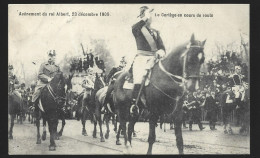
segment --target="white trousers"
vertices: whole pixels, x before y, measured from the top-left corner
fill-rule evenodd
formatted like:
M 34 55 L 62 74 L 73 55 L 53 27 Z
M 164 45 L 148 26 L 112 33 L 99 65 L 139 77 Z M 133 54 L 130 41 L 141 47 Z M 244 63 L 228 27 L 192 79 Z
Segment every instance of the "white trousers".
M 136 55 L 133 65 L 133 80 L 134 84 L 141 84 L 142 80 L 144 76 L 144 74 L 145 76 L 147 72 L 154 64 L 155 60 L 155 56 L 148 56 L 138 55 L 137 57 Z

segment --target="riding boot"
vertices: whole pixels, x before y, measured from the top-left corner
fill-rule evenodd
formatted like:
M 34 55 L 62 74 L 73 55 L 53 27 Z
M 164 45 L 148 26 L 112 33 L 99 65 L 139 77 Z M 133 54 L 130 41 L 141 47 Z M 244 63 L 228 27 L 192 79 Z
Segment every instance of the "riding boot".
M 140 92 L 141 84 L 135 84 L 133 90 L 133 95 L 132 100 L 133 98 L 132 103 L 133 104 L 135 104 L 137 106 L 138 101 L 136 100 L 138 96 L 139 90 Z M 139 99 L 140 99 L 140 98 L 139 97 Z

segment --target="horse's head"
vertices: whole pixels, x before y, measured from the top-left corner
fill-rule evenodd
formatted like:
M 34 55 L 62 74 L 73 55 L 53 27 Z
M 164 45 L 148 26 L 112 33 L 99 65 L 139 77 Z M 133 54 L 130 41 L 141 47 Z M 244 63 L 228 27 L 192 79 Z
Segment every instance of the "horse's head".
M 204 63 L 205 58 L 204 53 L 204 47 L 206 40 L 203 41 L 203 42 L 196 40 L 195 39 L 194 34 L 191 36 L 190 45 L 187 46 L 187 51 L 184 52 L 182 56 L 184 58 L 183 61 L 183 76 L 186 80 L 186 88 L 191 91 L 194 91 L 199 81 L 200 76 L 200 72 L 201 64 Z
M 166 68 L 162 71 L 169 71 L 165 73 L 179 80 L 185 81 L 184 84 L 185 89 L 190 91 L 194 91 L 197 83 L 198 83 L 200 75 L 200 69 L 201 65 L 204 61 L 205 57 L 204 56 L 204 47 L 206 40 L 202 42 L 195 40 L 194 34 L 193 36 L 192 34 L 190 41 L 187 43 L 178 47 L 177 47 L 166 56 L 161 62 L 161 67 L 165 67 Z
M 94 89 L 97 90 L 98 90 L 104 87 L 106 85 L 102 84 L 105 82 L 101 80 L 103 80 L 101 76 L 99 75 L 101 74 L 96 73 L 95 81 L 94 85 Z
M 51 80 L 50 84 L 52 88 L 56 94 L 56 95 L 61 97 L 65 97 L 65 89 L 66 81 L 65 77 L 64 77 L 62 72 L 58 72 L 53 76 L 55 77 Z

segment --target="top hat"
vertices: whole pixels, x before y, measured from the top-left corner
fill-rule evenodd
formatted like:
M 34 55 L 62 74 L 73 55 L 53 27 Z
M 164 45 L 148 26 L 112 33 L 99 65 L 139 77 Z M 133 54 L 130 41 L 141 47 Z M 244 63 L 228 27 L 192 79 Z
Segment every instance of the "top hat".
M 148 11 L 151 12 L 155 9 L 150 9 L 146 6 L 142 6 L 141 8 L 140 6 L 140 13 L 137 17 L 137 18 L 140 17 L 140 18 L 144 17 L 144 13 L 146 10 L 150 10 Z

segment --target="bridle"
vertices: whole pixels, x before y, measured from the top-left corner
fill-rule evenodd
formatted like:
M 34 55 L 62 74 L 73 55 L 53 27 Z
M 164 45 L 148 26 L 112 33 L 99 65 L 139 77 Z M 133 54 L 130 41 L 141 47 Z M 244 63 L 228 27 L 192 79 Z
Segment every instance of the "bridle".
M 166 70 L 164 66 L 163 66 L 161 62 L 163 60 L 159 60 L 159 68 L 175 83 L 179 86 L 183 88 L 183 92 L 181 96 L 178 98 L 182 98 L 187 89 L 186 85 L 187 79 L 191 77 L 187 76 L 186 68 L 187 54 L 191 47 L 192 48 L 203 48 L 203 46 L 195 45 L 191 45 L 191 43 L 189 43 L 186 47 L 186 48 L 185 52 L 181 55 L 181 58 L 183 58 L 183 71 L 182 76 L 176 75 L 173 74 Z M 154 87 L 162 93 L 169 98 L 173 100 L 177 100 L 177 99 L 171 96 L 162 90 L 157 86 L 154 83 L 150 82 L 153 86 Z M 198 77 L 196 76 L 191 76 L 194 77 Z M 176 81 L 179 80 L 181 81 Z
M 50 85 L 50 83 L 47 84 L 47 89 L 48 89 L 51 95 L 56 103 L 59 101 L 57 100 L 66 100 L 66 98 L 59 96 L 55 93 Z M 59 86 L 61 81 L 59 81 L 58 86 Z

